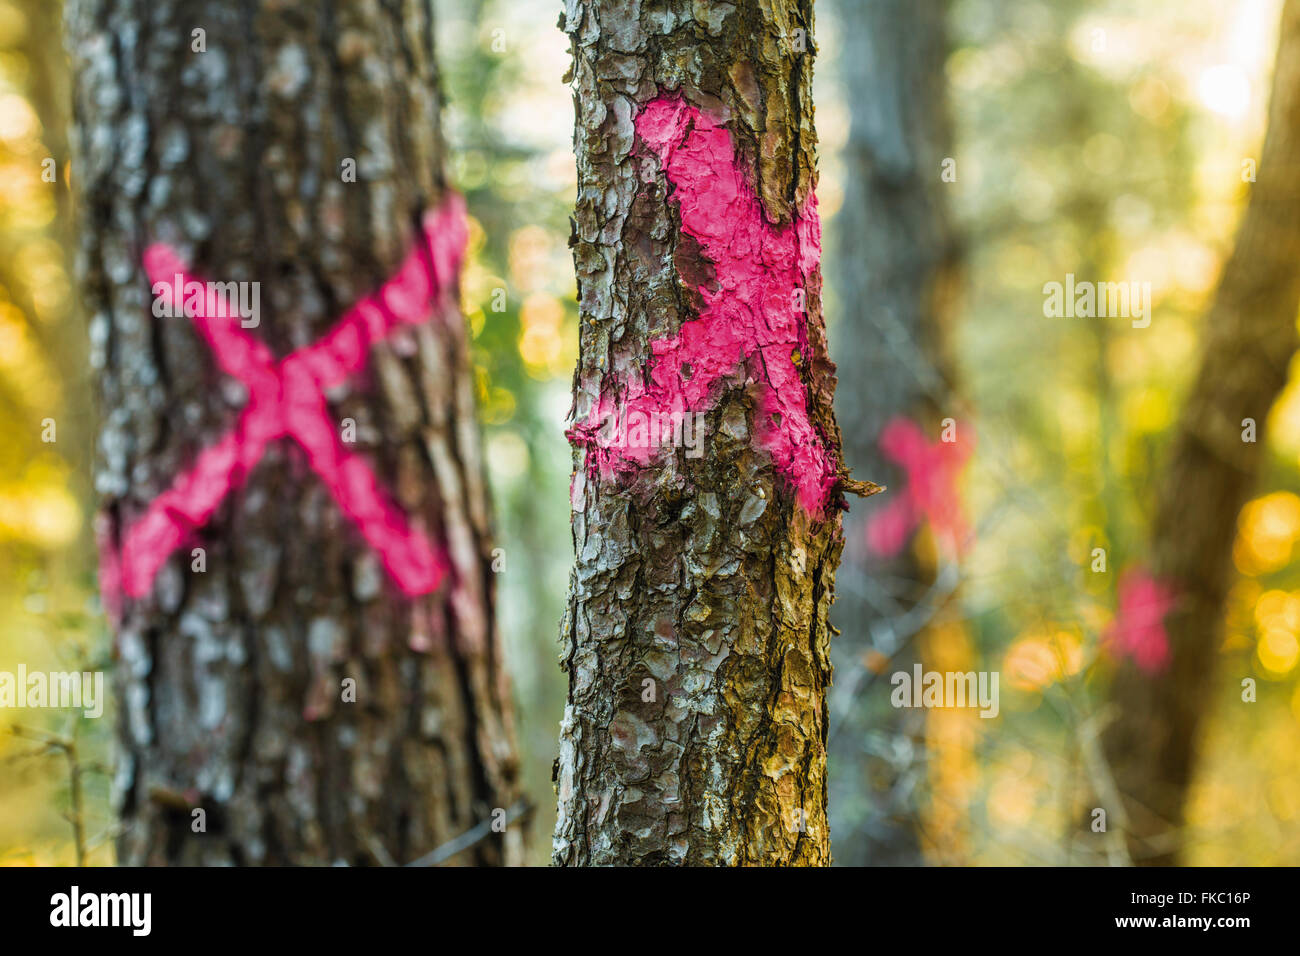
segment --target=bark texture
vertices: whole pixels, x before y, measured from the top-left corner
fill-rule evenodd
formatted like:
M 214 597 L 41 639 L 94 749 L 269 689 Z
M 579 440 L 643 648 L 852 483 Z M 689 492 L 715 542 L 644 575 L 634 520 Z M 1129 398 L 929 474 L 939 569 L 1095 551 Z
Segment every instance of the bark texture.
M 804 286 L 807 329 L 781 349 L 746 356 L 708 396 L 702 458 L 689 458 L 683 448 L 660 450 L 646 467 L 606 474 L 592 466 L 592 445 L 575 432 L 573 530 L 576 561 L 561 638 L 570 683 L 556 768 L 559 811 L 552 850 L 555 864 L 820 865 L 830 860 L 826 808 L 826 693 L 830 678 L 828 613 L 842 540 L 839 515 L 846 478 L 836 477 L 822 516 L 805 511 L 769 453 L 756 445 L 761 383 L 777 377 L 772 362 L 796 362 L 809 420 L 836 463 L 839 437 L 831 409 L 835 370 L 826 355 L 818 273 L 815 264 Z M 721 268 L 686 231 L 680 209 L 686 189 L 664 175 L 664 152 L 650 149 L 635 124 L 652 100 L 678 98 L 727 130 L 740 168 L 771 229 L 789 228 L 811 201 L 816 178 L 811 86 L 813 17 L 811 0 L 747 0 L 743 3 L 633 0 L 570 0 L 561 23 L 572 39 L 578 185 L 573 239 L 581 315 L 580 357 L 574 380 L 574 422 L 587 422 L 593 409 L 618 404 L 634 380 L 649 381 L 654 373 L 653 343 L 677 336 L 702 314 L 701 288 L 716 289 Z
M 944 76 L 947 53 L 946 0 L 839 0 L 836 9 L 841 23 L 841 71 L 852 120 L 844 151 L 844 201 L 833 222 L 836 237 L 833 280 L 840 309 L 831 324 L 831 342 L 842 375 L 835 395 L 845 461 L 851 469 L 899 489 L 903 474 L 879 450 L 881 431 L 894 419 L 912 420 L 937 439 L 941 418 L 959 413 L 947 400 L 951 369 L 943 347 L 955 302 L 960 254 L 941 177 L 943 159 L 952 155 Z M 831 816 L 838 865 L 919 865 L 923 860 L 915 826 L 925 773 L 924 712 L 890 707 L 888 674 L 913 666 L 918 617 L 930 613 L 920 604 L 935 580 L 935 567 L 910 547 L 893 559 L 874 555 L 867 549 L 867 526 L 875 510 L 873 502 L 845 517 L 845 554 L 832 620 L 841 634 L 833 649 L 837 674 L 831 744 Z M 868 658 L 890 660 L 884 673 L 873 675 Z
M 1160 487 L 1152 531 L 1150 572 L 1176 592 L 1176 602 L 1164 620 L 1172 651 L 1170 665 L 1158 675 L 1147 675 L 1128 661 L 1120 667 L 1111 689 L 1118 716 L 1103 737 L 1119 790 L 1125 797 L 1130 851 L 1135 863 L 1165 865 L 1179 862 L 1186 795 L 1194 772 L 1202 719 L 1213 705 L 1214 676 L 1226 596 L 1234 577 L 1231 558 L 1239 511 L 1250 495 L 1262 464 L 1264 423 L 1286 380 L 1288 364 L 1297 345 L 1296 316 L 1300 293 L 1300 185 L 1293 174 L 1295 157 L 1300 154 L 1300 2 L 1288 0 L 1283 11 L 1267 131 L 1255 184 L 1234 247 L 1205 320 L 1203 356 L 1175 433 Z M 1261 433 L 1257 442 L 1243 442 L 1243 420 L 1254 419 Z
M 453 308 L 372 348 L 364 374 L 328 394 L 330 416 L 356 421 L 356 451 L 370 463 L 397 506 L 443 548 L 450 571 L 437 593 L 403 597 L 291 440 L 277 440 L 192 542 L 206 550 L 206 571 L 194 572 L 188 543 L 167 562 L 146 599 L 126 602 L 116 629 L 119 759 L 116 786 L 123 826 L 117 850 L 123 864 L 385 864 L 411 861 L 483 823 L 518 799 L 509 699 L 493 613 L 488 511 L 464 325 Z M 425 0 L 219 3 L 196 0 L 69 0 L 67 41 L 75 73 L 74 173 L 82 218 L 81 271 L 102 405 L 96 485 L 103 498 L 107 555 L 119 549 L 122 533 L 199 453 L 227 431 L 247 399 L 185 317 L 155 319 L 140 257 L 150 242 L 176 247 L 204 280 L 261 282 L 262 324 L 250 332 L 280 357 L 319 338 L 346 308 L 379 285 L 414 246 L 421 211 L 439 206 L 446 191 L 431 7 Z M 475 843 L 452 862 L 497 865 L 521 860 L 523 836 L 513 828 Z M 356 703 L 342 701 L 342 682 L 356 681 Z M 342 163 L 356 160 L 356 182 L 343 182 Z M 206 832 L 195 832 L 193 810 L 205 810 Z

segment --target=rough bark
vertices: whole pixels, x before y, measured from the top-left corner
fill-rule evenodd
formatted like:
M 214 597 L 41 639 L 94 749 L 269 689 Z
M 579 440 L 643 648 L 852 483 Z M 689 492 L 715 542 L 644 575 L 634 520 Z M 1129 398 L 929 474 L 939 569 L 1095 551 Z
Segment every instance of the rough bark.
M 846 464 L 897 490 L 904 476 L 878 449 L 882 429 L 896 418 L 914 421 L 938 438 L 941 418 L 959 413 L 947 400 L 951 369 L 943 345 L 954 304 L 959 252 L 941 176 L 943 159 L 952 155 L 944 76 L 947 0 L 886 0 L 866 4 L 840 0 L 841 71 L 852 120 L 843 152 L 844 201 L 835 218 L 834 286 L 840 311 L 831 324 L 831 340 L 838 365 L 854 372 L 840 378 L 836 398 Z M 887 673 L 910 669 L 917 656 L 910 615 L 935 581 L 935 567 L 910 547 L 893 559 L 871 554 L 867 547 L 867 528 L 874 502 L 845 516 L 845 562 L 831 618 L 842 634 L 833 645 L 837 679 L 835 702 L 843 721 L 832 720 L 830 793 L 837 864 L 916 865 L 923 862 L 915 822 L 925 771 L 923 712 L 890 707 Z M 867 656 L 890 658 L 887 672 L 872 679 Z
M 562 634 L 569 688 L 556 771 L 559 807 L 552 857 L 556 864 L 828 864 L 825 767 L 826 693 L 830 678 L 828 613 L 842 540 L 839 515 L 848 478 L 832 474 L 821 507 L 801 505 L 791 474 L 759 440 L 785 419 L 771 413 L 772 385 L 795 364 L 794 390 L 778 398 L 804 409 L 821 453 L 838 468 L 838 433 L 831 409 L 835 370 L 827 358 L 815 259 L 801 280 L 806 308 L 797 335 L 741 356 L 706 397 L 703 457 L 663 447 L 641 466 L 608 468 L 589 426 L 597 410 L 626 407 L 631 395 L 663 384 L 667 342 L 682 341 L 711 308 L 738 308 L 726 331 L 742 338 L 784 318 L 779 296 L 752 311 L 753 285 L 724 276 L 722 261 L 758 264 L 757 284 L 774 274 L 757 243 L 740 248 L 730 208 L 702 223 L 683 210 L 696 190 L 707 192 L 726 176 L 703 175 L 693 182 L 666 171 L 713 129 L 723 128 L 741 179 L 737 193 L 758 198 L 768 234 L 799 235 L 797 257 L 813 254 L 815 143 L 811 101 L 812 7 L 810 0 L 748 0 L 742 3 L 630 0 L 571 0 L 560 23 L 572 39 L 578 187 L 573 240 L 581 316 L 580 360 L 575 374 L 573 528 L 576 562 Z M 671 134 L 643 136 L 652 102 L 662 118 L 695 116 Z M 703 368 L 684 363 L 672 373 L 684 391 Z
M 1300 188 L 1293 174 L 1295 156 L 1300 154 L 1300 2 L 1288 0 L 1283 10 L 1266 137 L 1250 199 L 1204 325 L 1202 358 L 1174 435 L 1160 485 L 1151 535 L 1151 573 L 1174 592 L 1177 601 L 1163 620 L 1173 654 L 1166 669 L 1157 674 L 1144 673 L 1131 662 L 1122 663 L 1111 688 L 1117 716 L 1103 737 L 1119 790 L 1125 797 L 1130 851 L 1135 863 L 1164 865 L 1179 862 L 1186 793 L 1194 773 L 1202 719 L 1213 706 L 1217 650 L 1226 596 L 1233 578 L 1231 557 L 1239 510 L 1248 499 L 1262 465 L 1264 422 L 1286 379 L 1288 364 L 1297 344 L 1296 316 L 1300 293 Z M 1243 441 L 1243 420 L 1249 417 L 1259 424 L 1260 441 Z
M 194 572 L 188 543 L 164 565 L 146 598 L 126 601 L 115 629 L 120 754 L 115 788 L 123 822 L 118 859 L 126 864 L 366 864 L 410 861 L 471 830 L 517 800 L 510 708 L 492 604 L 488 511 L 464 327 L 453 306 L 369 350 L 365 372 L 327 393 L 329 418 L 356 420 L 356 451 L 375 470 L 396 506 L 442 548 L 449 570 L 439 590 L 412 599 L 402 595 L 290 439 L 276 440 L 192 540 L 206 551 L 206 572 Z M 175 246 L 203 280 L 261 282 L 262 324 L 250 332 L 279 358 L 321 337 L 346 308 L 386 280 L 415 244 L 421 211 L 440 206 L 446 192 L 431 8 L 427 0 L 215 3 L 196 0 L 69 0 L 67 41 L 75 73 L 74 173 L 82 218 L 82 278 L 102 407 L 96 486 L 103 497 L 106 556 L 119 553 L 123 533 L 196 457 L 230 429 L 247 398 L 185 317 L 155 319 L 141 255 L 153 241 Z M 522 836 L 514 827 L 477 842 L 452 862 L 500 865 L 521 860 Z M 356 159 L 357 182 L 343 182 L 343 159 Z M 342 681 L 356 681 L 356 703 L 342 701 Z M 207 832 L 193 832 L 194 809 L 205 810 Z M 195 29 L 205 30 L 206 52 L 193 52 Z

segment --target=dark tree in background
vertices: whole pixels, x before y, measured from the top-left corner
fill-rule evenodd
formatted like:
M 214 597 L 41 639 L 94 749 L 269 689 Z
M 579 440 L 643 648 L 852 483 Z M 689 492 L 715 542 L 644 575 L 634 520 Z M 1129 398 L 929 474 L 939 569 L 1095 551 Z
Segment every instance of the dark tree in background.
M 1232 553 L 1239 512 L 1251 493 L 1263 463 L 1263 424 L 1286 381 L 1288 365 L 1296 346 L 1296 315 L 1300 297 L 1300 186 L 1294 158 L 1300 154 L 1300 2 L 1288 0 L 1283 10 L 1266 135 L 1250 200 L 1204 325 L 1201 363 L 1182 411 L 1156 495 L 1149 573 L 1172 593 L 1174 603 L 1163 620 L 1172 652 L 1168 666 L 1156 673 L 1145 672 L 1129 660 L 1122 663 L 1110 690 L 1116 716 L 1102 738 L 1119 790 L 1124 796 L 1130 854 L 1138 864 L 1171 864 L 1180 860 L 1185 805 L 1204 719 L 1219 703 L 1213 691 L 1226 596 L 1233 580 Z M 1256 422 L 1256 441 L 1243 441 L 1244 419 Z
M 562 24 L 572 41 L 578 187 L 573 241 L 581 317 L 580 359 L 575 376 L 573 530 L 576 560 L 562 636 L 569 691 L 557 765 L 559 808 L 553 855 L 558 864 L 827 864 L 831 858 L 826 812 L 826 695 L 830 678 L 828 613 L 842 540 L 838 512 L 851 482 L 839 472 L 839 436 L 831 409 L 834 370 L 826 355 L 814 230 L 815 143 L 811 99 L 813 17 L 811 0 L 777 0 L 761 4 L 648 4 L 591 0 L 569 4 Z M 682 395 L 699 397 L 704 416 L 703 456 L 690 458 L 683 447 L 660 448 L 642 463 L 618 459 L 596 434 L 600 411 L 668 409 Z
M 518 794 L 510 706 L 493 608 L 489 515 L 464 327 L 453 304 L 370 349 L 365 372 L 327 393 L 329 418 L 356 424 L 354 451 L 372 467 L 397 509 L 438 544 L 448 571 L 439 590 L 412 598 L 401 593 L 292 439 L 274 439 L 213 515 L 163 567 L 146 598 L 125 601 L 116 630 L 121 862 L 131 864 L 402 863 L 455 841 L 467 846 L 452 862 L 496 865 L 522 860 L 519 826 L 500 834 L 489 827 L 514 810 Z M 279 359 L 317 340 L 348 307 L 380 285 L 416 245 L 420 215 L 442 206 L 447 193 L 431 9 L 427 2 L 229 4 L 188 0 L 71 0 L 67 10 L 67 42 L 75 74 L 74 178 L 80 205 L 83 287 L 102 408 L 97 475 L 108 560 L 148 505 L 230 429 L 248 400 L 185 316 L 156 318 L 141 259 L 150 242 L 169 242 L 204 280 L 261 282 L 261 323 L 250 332 Z M 190 544 L 206 552 L 206 569 L 195 571 Z M 355 681 L 355 703 L 344 697 L 347 680 Z
M 841 576 L 831 620 L 841 632 L 832 645 L 835 668 L 831 726 L 831 818 L 837 864 L 919 865 L 922 861 L 915 823 L 925 779 L 924 712 L 890 707 L 888 673 L 912 669 L 918 632 L 952 594 L 952 582 L 936 582 L 935 564 L 910 545 L 893 558 L 873 554 L 867 546 L 867 524 L 902 487 L 904 476 L 879 446 L 882 431 L 894 420 L 911 420 L 937 442 L 943 417 L 960 416 L 949 400 L 950 367 L 944 353 L 945 328 L 953 313 L 959 252 L 941 176 L 943 160 L 952 156 L 945 89 L 947 0 L 888 0 L 862 4 L 840 0 L 841 72 L 852 118 L 844 158 L 844 201 L 835 219 L 834 280 L 839 313 L 831 324 L 832 349 L 841 372 L 836 399 L 846 465 L 889 486 L 890 492 L 845 517 L 845 565 L 856 573 Z

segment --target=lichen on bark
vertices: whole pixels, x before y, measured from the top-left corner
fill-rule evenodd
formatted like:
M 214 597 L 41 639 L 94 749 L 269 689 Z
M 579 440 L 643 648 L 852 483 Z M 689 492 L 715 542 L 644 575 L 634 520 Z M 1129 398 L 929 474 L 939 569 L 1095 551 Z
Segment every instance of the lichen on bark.
M 835 370 L 826 353 L 819 268 L 804 275 L 802 349 L 749 354 L 711 390 L 704 407 L 704 455 L 694 459 L 681 447 L 658 449 L 644 468 L 592 468 L 590 435 L 574 428 L 573 534 L 576 558 L 561 640 L 570 685 L 556 769 L 559 810 L 552 851 L 555 864 L 828 864 L 830 857 L 826 819 L 825 696 L 830 679 L 828 614 L 842 541 L 839 516 L 848 479 L 838 470 L 822 508 L 806 508 L 760 438 L 763 393 L 774 381 L 766 362 L 792 361 L 808 421 L 823 451 L 838 464 L 839 435 L 831 409 Z M 618 405 L 634 382 L 654 379 L 654 342 L 680 336 L 719 290 L 717 266 L 683 224 L 681 185 L 666 177 L 663 157 L 637 134 L 637 119 L 653 100 L 673 96 L 729 131 L 736 161 L 772 235 L 792 226 L 813 203 L 816 143 L 810 94 L 813 51 L 811 1 L 767 0 L 739 3 L 632 0 L 570 0 L 560 23 L 572 39 L 578 191 L 572 240 L 581 315 L 580 357 L 574 380 L 573 422 L 589 422 L 592 410 Z

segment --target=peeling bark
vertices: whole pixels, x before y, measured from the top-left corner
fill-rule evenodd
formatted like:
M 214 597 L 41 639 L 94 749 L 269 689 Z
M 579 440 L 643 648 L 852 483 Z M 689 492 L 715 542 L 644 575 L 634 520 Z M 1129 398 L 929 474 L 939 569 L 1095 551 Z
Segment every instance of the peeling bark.
M 370 464 L 401 513 L 441 546 L 448 573 L 440 590 L 411 599 L 400 592 L 292 441 L 279 439 L 158 574 L 147 597 L 123 602 L 115 638 L 120 754 L 115 788 L 123 826 L 117 849 L 124 864 L 402 864 L 459 837 L 518 800 L 511 713 L 493 607 L 488 511 L 464 324 L 451 307 L 373 347 L 364 373 L 327 393 L 330 419 L 356 421 L 355 452 Z M 74 176 L 82 223 L 80 268 L 102 407 L 96 487 L 103 498 L 104 557 L 119 555 L 123 533 L 195 458 L 225 435 L 248 400 L 247 391 L 223 372 L 188 318 L 156 317 L 141 257 L 154 241 L 174 246 L 203 280 L 261 282 L 261 323 L 249 333 L 279 358 L 321 337 L 345 309 L 386 280 L 415 243 L 421 212 L 439 207 L 447 191 L 429 2 L 212 3 L 195 0 L 69 0 L 66 25 L 75 78 Z M 505 865 L 522 860 L 522 834 L 513 828 L 476 843 L 452 862 Z M 356 182 L 344 182 L 343 160 L 356 160 Z M 190 549 L 205 550 L 206 570 L 196 571 Z M 356 681 L 355 703 L 342 698 L 346 679 Z M 197 809 L 204 810 L 206 832 L 194 832 Z
M 1205 323 L 1201 363 L 1180 418 L 1160 484 L 1151 540 L 1151 574 L 1175 595 L 1175 604 L 1163 620 L 1172 650 L 1168 667 L 1158 674 L 1146 673 L 1129 660 L 1120 666 L 1110 691 L 1117 715 L 1102 739 L 1125 805 L 1131 855 L 1136 863 L 1165 865 L 1179 862 L 1187 791 L 1193 777 L 1203 718 L 1213 706 L 1217 650 L 1226 597 L 1234 576 L 1231 559 L 1239 512 L 1249 497 L 1262 465 L 1264 423 L 1286 381 L 1288 365 L 1297 346 L 1296 315 L 1300 297 L 1300 188 L 1292 174 L 1293 158 L 1300 149 L 1300 2 L 1287 0 L 1282 16 L 1266 136 L 1251 197 Z M 1242 441 L 1242 421 L 1249 417 L 1259 424 L 1259 441 Z
M 556 770 L 559 807 L 552 857 L 557 865 L 779 864 L 820 865 L 830 862 L 825 769 L 826 693 L 830 678 L 828 613 L 842 541 L 839 513 L 850 482 L 842 471 L 832 404 L 834 367 L 827 358 L 815 242 L 815 138 L 811 105 L 812 7 L 810 0 L 754 0 L 742 3 L 633 0 L 570 0 L 560 23 L 572 39 L 578 193 L 572 238 L 581 316 L 580 357 L 574 380 L 573 531 L 576 559 L 562 635 L 569 687 Z M 678 398 L 699 400 L 704 420 L 703 456 L 690 458 L 685 447 L 657 448 L 639 456 L 601 443 L 593 428 L 603 414 Z M 786 299 L 776 291 L 788 278 L 805 311 L 787 337 Z M 745 222 L 760 209 L 766 240 L 754 247 Z M 740 176 L 735 188 L 717 157 L 725 145 Z M 809 471 L 829 467 L 825 486 L 806 495 Z

